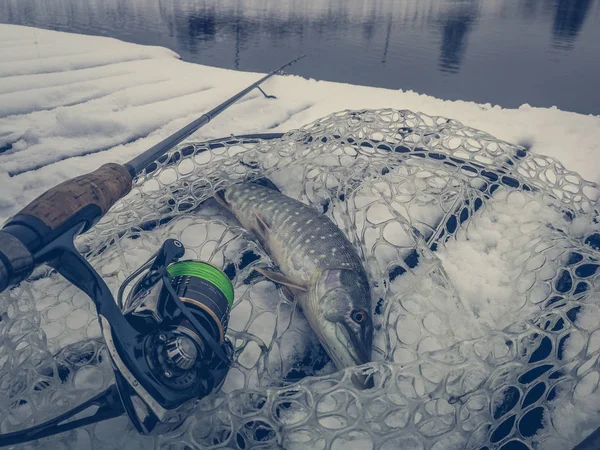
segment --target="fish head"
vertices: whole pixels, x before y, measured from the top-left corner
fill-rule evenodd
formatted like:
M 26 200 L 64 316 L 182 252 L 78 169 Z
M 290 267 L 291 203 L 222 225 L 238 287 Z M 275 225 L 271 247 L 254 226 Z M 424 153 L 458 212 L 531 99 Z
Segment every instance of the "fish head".
M 373 326 L 371 310 L 371 301 L 368 281 L 365 273 L 352 269 L 340 269 L 334 268 L 321 271 L 309 294 L 311 302 L 319 312 L 318 317 L 318 333 L 324 346 L 336 365 L 340 369 L 347 367 L 365 364 L 371 360 L 371 356 L 373 336 Z

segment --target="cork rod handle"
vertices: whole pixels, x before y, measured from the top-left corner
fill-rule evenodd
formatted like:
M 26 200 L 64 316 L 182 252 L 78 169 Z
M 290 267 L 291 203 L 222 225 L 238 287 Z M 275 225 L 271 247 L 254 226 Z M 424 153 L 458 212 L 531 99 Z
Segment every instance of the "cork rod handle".
M 70 179 L 52 188 L 28 204 L 19 214 L 29 215 L 37 218 L 54 231 L 59 228 L 84 208 L 90 205 L 95 205 L 99 208 L 100 212 L 96 219 L 104 215 L 116 202 L 130 192 L 132 185 L 132 179 L 127 169 L 121 165 L 109 162 L 93 172 Z

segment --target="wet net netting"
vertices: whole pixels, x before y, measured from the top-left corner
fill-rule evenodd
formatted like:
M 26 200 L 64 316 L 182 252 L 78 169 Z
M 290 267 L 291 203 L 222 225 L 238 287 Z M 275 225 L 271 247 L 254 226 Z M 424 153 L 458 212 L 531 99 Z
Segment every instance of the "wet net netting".
M 236 296 L 227 332 L 235 347 L 235 361 L 221 391 L 198 402 L 184 426 L 166 436 L 140 437 L 123 417 L 29 444 L 51 448 L 189 448 L 432 449 L 570 449 L 600 424 L 600 225 L 598 221 L 599 187 L 565 168 L 560 163 L 451 120 L 408 111 L 366 110 L 338 112 L 278 138 L 232 138 L 181 145 L 148 167 L 136 181 L 133 191 L 113 208 L 93 231 L 81 237 L 76 244 L 114 290 L 168 238 L 179 238 L 187 248 L 185 258 L 202 259 L 224 269 L 233 282 Z M 287 195 L 307 203 L 333 220 L 357 248 L 370 278 L 375 326 L 373 363 L 337 372 L 295 303 L 252 267 L 274 265 L 254 237 L 212 199 L 212 193 L 229 185 L 266 177 Z M 32 278 L 0 297 L 0 424 L 4 432 L 31 426 L 78 404 L 114 382 L 91 300 L 50 270 L 39 269 Z M 352 378 L 358 373 L 370 375 L 375 386 L 360 390 Z

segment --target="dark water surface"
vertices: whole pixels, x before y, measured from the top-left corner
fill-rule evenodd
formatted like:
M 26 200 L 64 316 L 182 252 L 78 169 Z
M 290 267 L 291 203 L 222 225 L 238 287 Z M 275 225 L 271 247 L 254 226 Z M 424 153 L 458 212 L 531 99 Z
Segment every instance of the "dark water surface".
M 0 0 L 0 22 L 28 25 L 64 31 L 109 36 L 136 43 L 165 46 L 179 53 L 184 60 L 214 66 L 265 73 L 298 54 L 306 53 L 309 57 L 289 71 L 310 78 L 414 91 L 452 100 L 458 99 L 516 107 L 524 103 L 585 113 L 600 114 L 600 0 L 190 0 Z

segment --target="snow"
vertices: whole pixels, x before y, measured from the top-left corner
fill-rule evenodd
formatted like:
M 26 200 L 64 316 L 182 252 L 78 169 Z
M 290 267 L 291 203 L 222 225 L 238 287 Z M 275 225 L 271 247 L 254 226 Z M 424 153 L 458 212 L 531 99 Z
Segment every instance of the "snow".
M 125 162 L 259 78 L 260 74 L 239 72 L 183 62 L 170 50 L 121 42 L 112 38 L 78 35 L 20 26 L 1 24 L 0 32 L 0 149 L 7 149 L 0 155 L 0 220 L 4 220 L 38 195 L 59 182 L 96 168 L 106 161 Z M 296 76 L 271 78 L 263 87 L 268 93 L 277 96 L 277 100 L 266 99 L 256 90 L 230 108 L 190 138 L 196 140 L 261 131 L 285 131 L 296 128 L 333 112 L 348 109 L 392 107 L 451 117 L 507 141 L 532 145 L 535 152 L 557 158 L 568 168 L 593 181 L 600 181 L 600 164 L 589 164 L 596 160 L 600 138 L 600 117 L 524 105 L 517 109 L 459 101 L 446 101 L 409 91 L 384 89 L 304 79 Z M 309 56 L 299 64 L 312 64 Z
M 1 222 L 42 192 L 60 182 L 111 161 L 122 164 L 262 76 L 186 63 L 169 50 L 125 43 L 109 38 L 76 35 L 12 25 L 0 25 L 0 153 L 0 218 Z M 558 158 L 566 167 L 593 181 L 600 182 L 599 149 L 600 117 L 524 105 L 517 109 L 438 99 L 416 93 L 309 80 L 294 76 L 272 78 L 263 87 L 278 100 L 268 100 L 255 91 L 189 138 L 196 141 L 228 135 L 267 131 L 287 131 L 339 110 L 392 107 L 451 117 L 510 142 L 527 142 L 536 153 Z M 525 260 L 532 271 L 556 273 L 556 261 L 529 259 L 522 239 L 547 223 L 582 235 L 594 225 L 585 218 L 567 224 L 560 214 L 541 208 L 542 201 L 533 194 L 516 193 L 506 202 L 506 191 L 495 196 L 470 227 L 468 239 L 462 234 L 437 253 L 462 303 L 455 306 L 467 310 L 456 336 L 500 330 L 537 310 L 535 290 L 524 296 L 529 287 L 527 273 L 517 278 L 510 270 Z M 231 330 L 251 332 L 260 339 L 247 344 L 238 361 L 249 370 L 256 365 L 262 344 L 272 341 L 277 323 L 270 304 L 261 305 L 260 329 L 247 329 L 249 303 L 241 302 L 234 308 L 229 326 Z M 566 412 L 558 428 L 573 436 L 577 430 L 573 423 L 588 421 L 599 401 L 593 389 L 598 380 L 589 375 L 577 386 L 576 399 L 585 410 L 575 421 L 568 398 L 552 407 Z M 279 312 L 279 326 L 289 326 L 292 332 L 277 351 L 285 361 L 312 342 L 301 339 L 309 329 L 305 321 L 297 320 L 290 305 L 284 304 Z M 91 313 L 85 297 L 80 309 L 68 310 L 63 302 L 52 306 L 42 327 L 50 340 L 64 332 L 52 322 L 62 317 L 73 334 Z M 151 254 L 137 244 L 126 252 L 127 260 L 104 263 L 102 275 L 116 283 Z M 182 235 L 189 257 L 208 259 L 210 247 L 200 247 L 211 230 L 181 220 L 176 226 L 187 227 Z M 599 311 L 588 305 L 578 319 L 578 326 L 585 330 L 597 324 Z M 369 443 L 360 433 L 336 441 L 334 447 L 363 448 Z M 92 370 L 78 374 L 77 385 L 94 389 L 99 385 L 99 374 Z M 248 295 L 256 303 L 272 297 L 273 284 L 264 282 Z M 223 388 L 225 393 L 238 388 L 243 375 L 233 368 Z M 579 336 L 572 334 L 564 353 L 575 356 L 583 345 Z M 446 323 L 432 316 L 427 327 L 439 332 Z M 439 212 L 424 206 L 416 216 L 424 218 Z M 393 232 L 398 245 L 406 245 L 410 236 Z M 431 287 L 423 284 L 415 295 L 427 298 Z M 410 340 L 410 324 L 402 323 L 401 329 Z M 294 180 L 285 186 L 289 192 L 301 186 Z M 448 443 L 450 448 L 462 448 L 464 442 Z M 238 302 L 246 293 L 236 292 Z
M 486 331 L 501 330 L 538 310 L 536 302 L 528 302 L 524 293 L 533 283 L 521 287 L 522 282 L 530 277 L 523 277 L 517 281 L 511 271 L 530 256 L 524 243 L 532 240 L 531 230 L 541 229 L 543 234 L 547 223 L 560 227 L 566 227 L 567 223 L 558 212 L 543 207 L 543 201 L 539 195 L 530 195 L 520 192 L 513 192 L 510 196 L 511 201 L 506 202 L 506 191 L 499 195 L 495 195 L 487 204 L 488 207 L 473 220 L 469 229 L 469 237 L 461 230 L 455 241 L 449 241 L 437 254 L 442 261 L 457 290 L 459 297 L 468 304 L 467 309 L 474 313 L 474 323 L 465 322 L 465 328 L 483 327 Z M 527 263 L 531 271 L 545 269 L 555 274 L 557 269 L 556 262 L 548 260 L 539 254 Z M 541 261 L 535 264 L 540 255 Z

